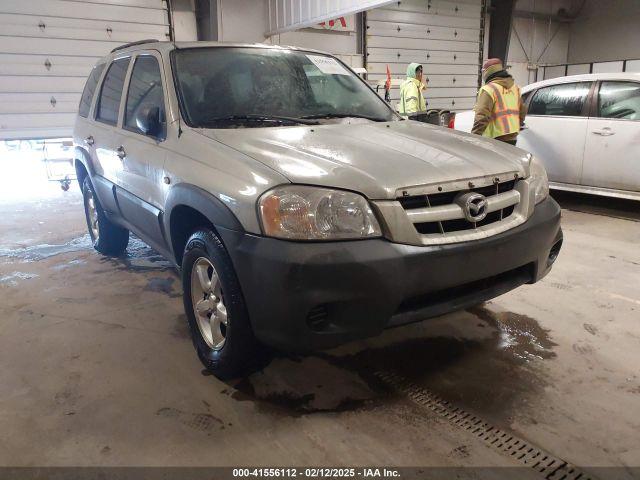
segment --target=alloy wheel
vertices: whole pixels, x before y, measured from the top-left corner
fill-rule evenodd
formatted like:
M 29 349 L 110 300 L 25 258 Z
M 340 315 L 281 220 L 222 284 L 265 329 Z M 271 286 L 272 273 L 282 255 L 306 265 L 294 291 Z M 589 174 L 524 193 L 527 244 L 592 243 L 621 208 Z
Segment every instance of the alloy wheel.
M 85 202 L 87 209 L 87 218 L 92 239 L 94 243 L 98 241 L 99 235 L 99 221 L 96 204 L 95 198 L 91 189 L 86 189 L 85 194 Z
M 206 257 L 199 257 L 194 264 L 191 273 L 191 297 L 194 313 L 200 333 L 209 347 L 215 350 L 223 349 L 226 339 L 228 324 L 227 310 L 223 300 L 220 281 L 217 273 L 211 262 Z

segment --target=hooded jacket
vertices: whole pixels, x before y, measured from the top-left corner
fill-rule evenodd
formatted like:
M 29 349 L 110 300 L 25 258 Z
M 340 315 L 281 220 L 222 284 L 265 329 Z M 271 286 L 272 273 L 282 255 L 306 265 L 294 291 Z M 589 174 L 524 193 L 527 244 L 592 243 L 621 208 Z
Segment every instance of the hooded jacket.
M 418 63 L 411 63 L 407 68 L 407 78 L 401 86 L 399 108 L 400 114 L 405 115 L 413 114 L 418 112 L 422 112 L 426 110 L 426 103 L 422 93 L 423 85 L 416 77 L 416 70 L 422 65 Z
M 494 109 L 494 100 L 490 95 L 481 90 L 474 108 L 475 115 L 472 133 L 482 135 L 490 122 L 492 113 Z M 513 77 L 503 70 L 502 70 L 488 77 L 485 83 L 495 83 L 507 89 L 511 88 L 515 83 Z M 516 141 L 518 133 L 512 133 L 498 138 L 499 140 L 508 141 Z M 524 123 L 526 112 L 526 108 L 522 102 L 520 104 L 520 124 Z

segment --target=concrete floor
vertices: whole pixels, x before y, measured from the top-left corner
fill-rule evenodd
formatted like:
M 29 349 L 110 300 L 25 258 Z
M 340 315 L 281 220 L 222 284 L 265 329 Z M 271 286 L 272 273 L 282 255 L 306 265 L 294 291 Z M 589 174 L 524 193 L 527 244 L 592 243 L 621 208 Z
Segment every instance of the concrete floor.
M 224 383 L 204 373 L 191 345 L 182 308 L 180 283 L 176 272 L 140 241 L 134 239 L 123 259 L 104 258 L 92 250 L 86 235 L 80 194 L 76 184 L 66 194 L 52 186 L 18 202 L 0 197 L 0 380 L 0 465 L 20 466 L 103 465 L 331 465 L 508 466 L 518 464 L 432 412 L 385 388 L 370 376 L 381 366 L 579 466 L 640 466 L 640 219 L 635 206 L 608 209 L 608 201 L 589 205 L 585 214 L 581 197 L 563 197 L 564 247 L 552 273 L 539 284 L 526 286 L 476 308 L 386 332 L 383 336 L 305 358 L 276 358 L 266 369 L 240 381 Z

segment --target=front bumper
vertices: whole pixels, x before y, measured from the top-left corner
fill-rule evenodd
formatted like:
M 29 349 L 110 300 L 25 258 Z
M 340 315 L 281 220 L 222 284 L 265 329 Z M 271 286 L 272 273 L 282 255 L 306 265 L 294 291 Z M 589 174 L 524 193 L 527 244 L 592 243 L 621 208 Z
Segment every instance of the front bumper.
M 219 231 L 230 254 L 241 285 L 255 335 L 264 343 L 284 350 L 307 351 L 333 347 L 351 340 L 376 335 L 388 327 L 421 320 L 476 304 L 502 294 L 525 283 L 534 283 L 548 273 L 561 245 L 560 208 L 554 200 L 548 198 L 536 206 L 534 213 L 525 223 L 508 231 L 485 239 L 453 244 L 432 246 L 416 246 L 393 243 L 383 239 L 321 243 L 283 241 L 230 230 Z

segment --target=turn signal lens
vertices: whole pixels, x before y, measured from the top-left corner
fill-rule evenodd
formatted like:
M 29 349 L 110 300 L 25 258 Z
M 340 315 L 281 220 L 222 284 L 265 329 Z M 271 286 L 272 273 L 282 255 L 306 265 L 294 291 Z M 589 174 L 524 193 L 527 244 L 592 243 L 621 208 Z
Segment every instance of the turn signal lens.
M 531 156 L 530 163 L 531 186 L 535 192 L 535 203 L 538 204 L 549 196 L 549 187 L 547 174 L 545 169 L 541 162 L 538 161 L 535 157 Z

